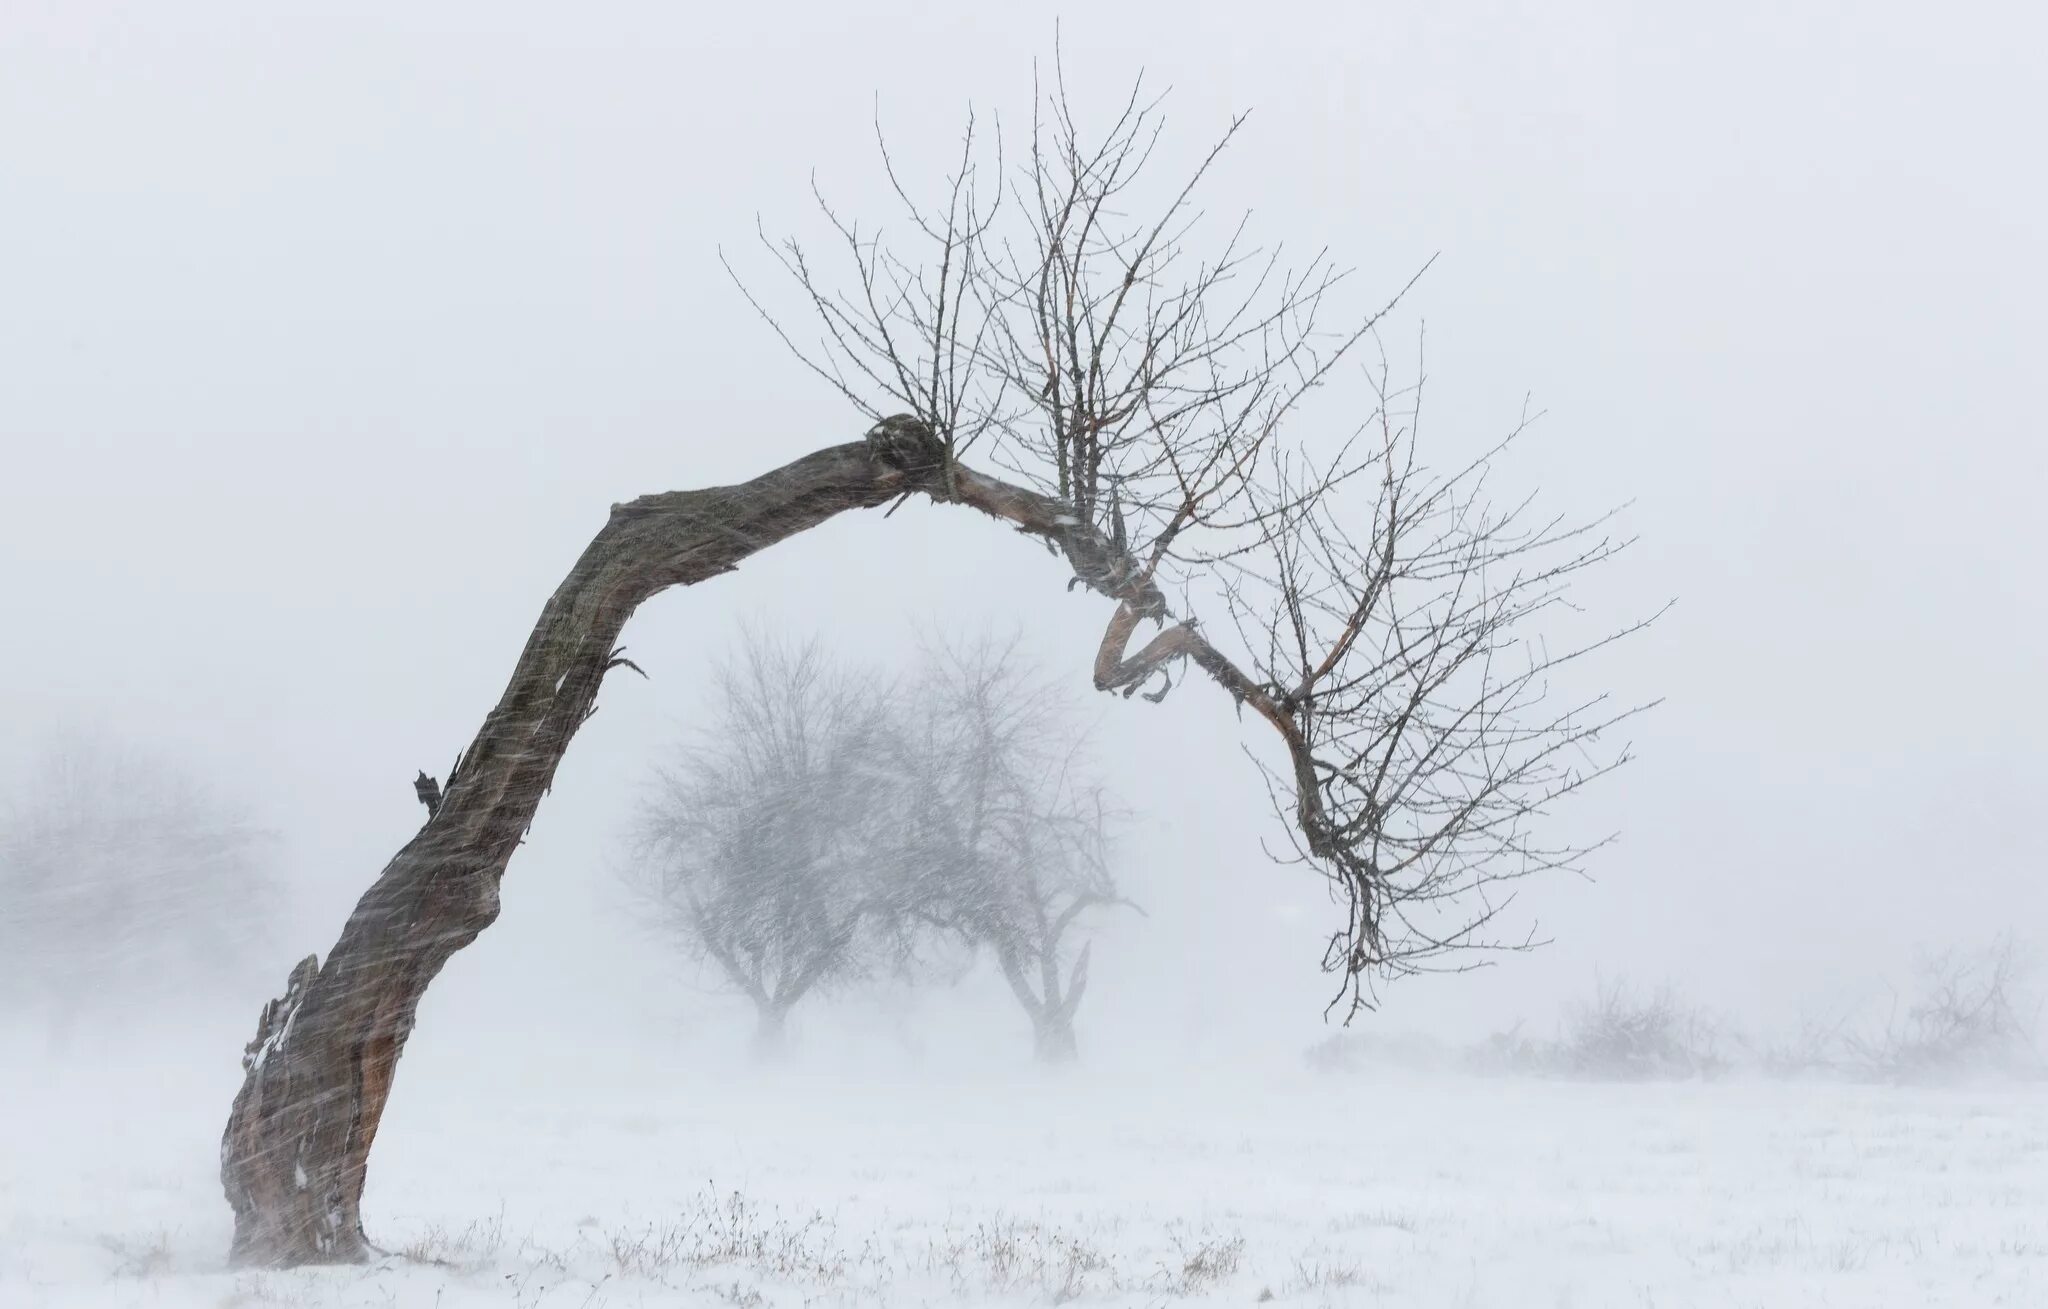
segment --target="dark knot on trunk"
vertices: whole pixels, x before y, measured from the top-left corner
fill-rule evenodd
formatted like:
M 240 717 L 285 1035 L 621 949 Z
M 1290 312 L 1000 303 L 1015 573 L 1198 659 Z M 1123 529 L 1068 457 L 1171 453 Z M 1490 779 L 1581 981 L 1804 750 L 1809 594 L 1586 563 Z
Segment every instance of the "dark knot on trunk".
M 420 770 L 414 784 L 417 798 L 427 808 L 430 820 L 437 815 L 443 796 L 442 789 L 437 779 L 431 777 Z
M 906 473 L 925 473 L 939 470 L 945 464 L 945 445 L 929 424 L 914 414 L 898 414 L 879 420 L 866 434 L 866 441 L 873 456 L 885 466 Z

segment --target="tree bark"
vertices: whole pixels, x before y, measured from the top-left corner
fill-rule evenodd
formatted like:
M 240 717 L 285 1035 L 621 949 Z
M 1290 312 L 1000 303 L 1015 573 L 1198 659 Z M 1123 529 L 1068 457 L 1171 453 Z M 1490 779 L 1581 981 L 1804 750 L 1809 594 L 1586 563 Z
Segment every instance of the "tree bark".
M 779 1061 L 787 1052 L 787 1029 L 788 1007 L 775 1005 L 757 1006 L 757 1021 L 751 1044 L 751 1055 L 758 1063 L 771 1064 Z
M 1031 1020 L 1034 1038 L 1034 1058 L 1042 1064 L 1073 1063 L 1079 1056 L 1073 1020 L 1086 981 L 1087 951 L 1085 946 L 1064 996 L 1059 987 L 1056 944 L 1040 946 L 1041 988 L 1035 992 L 1015 950 L 998 944 L 996 951 L 999 966 L 1015 998 Z
M 929 482 L 944 450 L 923 425 L 893 420 L 877 425 L 866 440 L 819 451 L 742 485 L 651 496 L 613 507 L 610 517 L 544 608 L 499 702 L 457 764 L 425 826 L 390 862 L 355 908 L 323 966 L 311 956 L 295 969 L 285 996 L 266 1008 L 244 1058 L 244 1078 L 222 1140 L 221 1177 L 235 1216 L 232 1262 L 274 1266 L 361 1261 L 374 1253 L 362 1230 L 360 1204 L 370 1152 L 421 996 L 449 958 L 496 920 L 500 882 L 574 734 L 594 709 L 599 686 L 618 661 L 617 639 L 634 609 L 656 593 L 732 570 L 752 553 L 852 508 L 876 507 Z
M 1078 1058 L 1078 1046 L 1070 1012 L 1059 1006 L 1051 1006 L 1033 1015 L 1034 1027 L 1034 1056 L 1038 1063 L 1049 1065 L 1057 1065 L 1075 1062 Z

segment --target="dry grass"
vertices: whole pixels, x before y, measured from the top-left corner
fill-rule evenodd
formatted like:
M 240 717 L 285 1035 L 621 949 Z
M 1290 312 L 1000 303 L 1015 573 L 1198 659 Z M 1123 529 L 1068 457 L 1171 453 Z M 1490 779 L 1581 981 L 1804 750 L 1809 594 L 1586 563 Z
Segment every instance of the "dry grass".
M 146 1239 L 128 1239 L 111 1236 L 100 1238 L 100 1245 L 116 1258 L 112 1275 L 119 1278 L 154 1279 L 172 1271 L 174 1262 L 170 1249 L 169 1233 L 161 1229 Z
M 553 1249 L 508 1237 L 501 1214 L 452 1231 L 431 1225 L 402 1248 L 398 1257 L 480 1279 L 495 1276 L 516 1294 L 530 1284 L 612 1289 L 635 1282 L 701 1292 L 742 1307 L 767 1303 L 757 1281 L 845 1299 L 887 1301 L 897 1272 L 941 1278 L 960 1296 L 1021 1292 L 1057 1305 L 1095 1296 L 1137 1291 L 1168 1298 L 1206 1295 L 1241 1272 L 1248 1243 L 1239 1234 L 1173 1234 L 1166 1255 L 1144 1266 L 1110 1252 L 1108 1231 L 1079 1232 L 1002 1214 L 967 1225 L 949 1225 L 937 1233 L 883 1245 L 874 1237 L 855 1245 L 843 1241 L 835 1223 L 823 1213 L 788 1214 L 764 1209 L 739 1192 L 705 1192 L 677 1219 L 586 1234 L 571 1249 Z
M 1178 1295 L 1202 1294 L 1237 1275 L 1242 1265 L 1247 1242 L 1240 1235 L 1223 1238 L 1207 1235 L 1195 1241 L 1177 1235 L 1172 1239 L 1176 1258 L 1171 1264 L 1161 1264 L 1154 1288 Z

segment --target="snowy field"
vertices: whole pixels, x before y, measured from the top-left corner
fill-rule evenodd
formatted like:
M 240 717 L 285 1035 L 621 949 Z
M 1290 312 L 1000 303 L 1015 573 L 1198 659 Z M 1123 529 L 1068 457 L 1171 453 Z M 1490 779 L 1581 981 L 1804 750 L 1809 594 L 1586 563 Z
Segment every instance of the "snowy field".
M 52 1070 L 14 1059 L 0 1077 L 6 1120 L 0 1183 L 0 1305 L 29 1307 L 548 1306 L 1223 1304 L 1466 1306 L 2048 1305 L 2048 1096 L 2038 1086 L 1924 1090 L 1772 1083 L 1597 1085 L 1407 1074 L 1321 1078 L 1304 1072 L 1038 1077 L 977 1081 L 850 1079 L 798 1069 L 735 1080 L 654 1064 L 453 1070 L 424 1056 L 404 1074 L 378 1146 L 365 1213 L 388 1257 L 372 1267 L 271 1273 L 225 1270 L 229 1215 L 215 1181 L 214 1143 L 233 1078 L 167 1076 L 164 1066 Z

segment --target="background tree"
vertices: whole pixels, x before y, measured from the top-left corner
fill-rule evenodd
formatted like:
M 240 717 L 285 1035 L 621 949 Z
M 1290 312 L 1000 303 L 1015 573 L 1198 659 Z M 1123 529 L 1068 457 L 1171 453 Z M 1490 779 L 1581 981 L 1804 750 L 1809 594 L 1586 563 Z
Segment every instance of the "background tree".
M 0 992 L 19 1013 L 40 1010 L 47 1016 L 54 1045 L 65 1046 L 87 1013 L 135 1016 L 158 1009 L 168 997 L 215 993 L 233 981 L 247 981 L 260 941 L 274 925 L 278 894 L 263 865 L 268 835 L 177 765 L 116 742 L 79 735 L 48 743 L 36 756 L 29 782 L 0 813 Z
M 714 675 L 716 708 L 658 777 L 637 822 L 628 886 L 654 915 L 656 926 L 752 1001 L 757 1017 L 755 1050 L 764 1057 L 782 1049 L 788 1014 L 804 997 L 871 974 L 891 941 L 899 941 L 890 809 L 897 784 L 887 767 L 888 690 L 878 677 L 832 662 L 816 640 L 798 646 L 750 634 Z
M 1346 305 L 1346 278 L 1320 255 L 1292 271 L 1230 223 L 1199 248 L 1196 191 L 1243 122 L 1163 188 L 1148 170 L 1161 136 L 1157 102 L 1134 90 L 1102 134 L 1084 134 L 1059 82 L 1036 110 L 1022 171 L 981 163 L 974 129 L 934 205 L 910 205 L 909 247 L 891 247 L 827 207 L 845 278 L 832 282 L 799 243 L 778 248 L 812 330 L 775 329 L 870 422 L 863 440 L 819 450 L 741 484 L 619 503 L 544 608 L 501 696 L 429 808 L 429 819 L 359 901 L 325 962 L 309 956 L 260 1018 L 223 1140 L 223 1184 L 236 1214 L 235 1260 L 288 1264 L 369 1258 L 359 1207 L 370 1149 L 421 997 L 443 965 L 498 916 L 501 878 L 619 653 L 626 620 L 652 594 L 731 571 L 753 553 L 846 511 L 918 496 L 982 511 L 1043 544 L 1084 588 L 1114 604 L 1093 661 L 1098 689 L 1160 697 L 1190 665 L 1273 732 L 1262 765 L 1297 860 L 1326 876 L 1343 913 L 1323 952 L 1347 1015 L 1368 1001 L 1374 980 L 1530 943 L 1499 926 L 1515 879 L 1576 865 L 1585 848 L 1546 823 L 1555 803 L 1627 757 L 1602 739 L 1633 711 L 1569 688 L 1568 665 L 1622 632 L 1541 632 L 1577 577 L 1622 547 L 1592 524 L 1535 514 L 1521 498 L 1495 513 L 1482 494 L 1490 459 L 1454 459 L 1434 474 L 1417 445 L 1420 383 L 1398 384 L 1372 354 L 1385 310 Z M 1350 401 L 1321 389 L 1342 379 L 1365 385 Z M 965 463 L 979 449 L 1007 478 Z M 1132 652 L 1145 622 L 1160 630 Z
M 1032 1022 L 1035 1055 L 1043 1062 L 1069 1062 L 1079 1053 L 1073 1021 L 1088 984 L 1090 944 L 1073 949 L 1074 932 L 1088 911 L 1130 903 L 1119 896 L 1110 863 L 1110 831 L 1115 814 L 1102 786 L 1090 771 L 1083 737 L 1052 687 L 1030 669 L 1015 645 L 984 640 L 974 645 L 937 647 L 929 653 L 897 720 L 910 818 L 905 826 L 923 914 L 968 944 L 992 953 L 1010 990 Z
M 1939 1081 L 1995 1072 L 2041 1072 L 2039 1045 L 2043 1004 L 2034 977 L 2035 957 L 2009 929 L 1977 948 L 1955 947 L 1922 955 L 1915 963 L 1909 991 L 1890 990 L 1885 1016 L 1876 1030 L 1855 1031 L 1845 1022 L 1837 1027 L 1847 1066 L 1865 1075 L 1895 1082 Z

